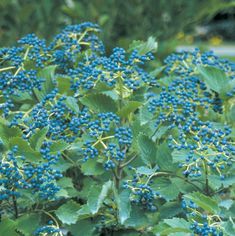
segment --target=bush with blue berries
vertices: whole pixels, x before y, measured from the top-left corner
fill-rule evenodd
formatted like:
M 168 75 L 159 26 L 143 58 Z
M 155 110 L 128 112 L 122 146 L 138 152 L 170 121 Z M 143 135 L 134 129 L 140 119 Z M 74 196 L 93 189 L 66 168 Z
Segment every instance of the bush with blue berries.
M 211 52 L 201 52 L 197 49 L 192 52 L 182 52 L 168 56 L 161 67 L 150 69 L 155 65 L 153 53 L 158 45 L 151 36 L 146 42 L 136 41 L 127 50 L 115 47 L 109 56 L 105 51 L 105 47 L 98 37 L 100 27 L 92 23 L 84 23 L 79 25 L 68 26 L 49 43 L 33 34 L 28 35 L 18 41 L 15 47 L 0 48 L 0 236 L 151 236 L 234 236 L 235 188 L 234 163 L 235 149 L 235 64 L 225 59 L 221 59 Z M 151 60 L 151 66 L 146 65 Z

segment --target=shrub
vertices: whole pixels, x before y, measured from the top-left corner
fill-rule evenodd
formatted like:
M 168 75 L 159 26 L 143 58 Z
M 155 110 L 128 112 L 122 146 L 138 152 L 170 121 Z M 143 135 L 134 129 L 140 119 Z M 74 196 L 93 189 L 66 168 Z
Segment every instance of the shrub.
M 18 46 L 0 49 L 0 105 L 1 111 L 0 128 L 1 132 L 0 195 L 1 214 L 0 235 L 8 236 L 21 235 L 52 235 L 56 236 L 69 235 L 77 236 L 90 235 L 203 235 L 234 235 L 234 187 L 233 165 L 235 152 L 234 139 L 234 97 L 235 65 L 225 59 L 220 59 L 211 52 L 202 53 L 198 50 L 171 55 L 165 59 L 165 65 L 150 72 L 146 72 L 146 63 L 154 58 L 151 51 L 156 49 L 157 43 L 151 38 L 146 42 L 135 42 L 127 51 L 122 48 L 114 48 L 111 54 L 106 56 L 103 43 L 98 38 L 99 27 L 91 22 L 68 26 L 49 43 L 33 34 L 28 35 L 18 41 Z

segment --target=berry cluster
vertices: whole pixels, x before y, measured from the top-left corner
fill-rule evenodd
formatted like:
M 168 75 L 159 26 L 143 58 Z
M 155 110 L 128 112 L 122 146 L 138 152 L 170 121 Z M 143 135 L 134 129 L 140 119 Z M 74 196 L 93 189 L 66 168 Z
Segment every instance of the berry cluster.
M 176 75 L 184 77 L 195 75 L 197 70 L 197 66 L 203 65 L 204 66 L 211 66 L 216 67 L 225 72 L 231 79 L 235 79 L 235 64 L 227 59 L 220 58 L 213 53 L 213 51 L 201 52 L 197 47 L 193 52 L 185 51 L 176 54 L 172 54 L 166 58 L 164 62 L 167 66 L 166 65 L 165 71 L 168 75 L 173 73 Z
M 139 173 L 138 172 L 134 167 L 130 167 L 128 168 L 135 171 L 135 173 L 132 180 L 128 180 L 124 182 L 123 187 L 127 189 L 130 189 L 132 193 L 131 198 L 131 202 L 135 204 L 139 204 L 143 206 L 144 208 L 153 212 L 157 210 L 157 207 L 155 206 L 156 202 L 155 203 L 156 199 L 160 197 L 159 193 L 151 186 L 153 183 L 152 177 L 153 179 L 154 175 L 154 174 L 151 175 Z
M 224 179 L 224 175 L 221 173 L 226 172 L 226 167 L 232 166 L 233 158 L 235 154 L 235 148 L 234 144 L 229 136 L 231 132 L 231 128 L 227 126 L 223 128 L 216 128 L 214 124 L 210 122 L 204 122 L 195 117 L 192 117 L 189 124 L 186 123 L 179 131 L 179 135 L 177 140 L 172 137 L 169 138 L 169 147 L 174 149 L 178 151 L 183 151 L 185 158 L 185 162 L 180 162 L 179 167 L 185 167 L 183 174 L 188 175 L 192 177 L 196 177 L 201 176 L 202 172 L 202 168 L 208 168 L 203 165 L 205 165 L 212 169 L 213 171 L 218 172 L 222 179 Z
M 153 59 L 153 56 L 149 53 L 142 56 L 138 55 L 138 51 L 133 51 L 129 58 L 125 50 L 121 48 L 115 48 L 112 53 L 109 57 L 105 56 L 100 57 L 100 56 L 93 55 L 87 58 L 82 62 L 79 63 L 78 68 L 72 69 L 69 70 L 68 74 L 72 79 L 72 89 L 77 93 L 94 87 L 100 82 L 104 83 L 110 87 L 115 87 L 119 88 L 122 83 L 122 94 L 128 94 L 135 90 L 144 85 L 155 85 L 157 81 L 140 67 L 147 61 Z
M 194 235 L 203 236 L 223 236 L 223 233 L 220 225 L 221 221 L 220 217 L 216 215 L 208 215 L 201 213 L 202 208 L 201 210 L 194 202 L 190 201 L 192 200 L 188 201 L 183 200 L 182 203 L 182 207 L 185 211 L 187 215 L 187 217 L 191 223 L 190 229 L 191 229 Z
M 52 168 L 52 165 L 56 163 L 58 159 L 58 156 L 50 155 L 48 151 L 47 152 L 44 144 L 41 151 L 46 162 L 37 160 L 35 163 L 28 161 L 26 157 L 20 154 L 17 146 L 13 147 L 12 151 L 7 153 L 2 156 L 0 168 L 0 174 L 1 178 L 0 183 L 1 188 L 0 195 L 1 200 L 7 200 L 12 197 L 20 197 L 20 189 L 30 189 L 33 194 L 39 193 L 38 194 L 41 199 L 52 199 L 56 196 L 54 195 L 59 191 L 59 187 L 55 184 L 55 180 L 61 178 L 62 176 L 60 172 Z
M 192 53 L 186 52 L 179 54 L 175 54 L 169 57 L 166 61 L 168 64 L 165 71 L 169 74 L 175 74 L 178 76 L 171 79 L 168 83 L 162 80 L 163 85 L 160 90 L 159 94 L 150 93 L 148 107 L 149 112 L 153 113 L 156 120 L 157 129 L 162 126 L 166 126 L 172 131 L 173 136 L 169 138 L 169 147 L 184 154 L 186 160 L 178 164 L 180 168 L 184 168 L 184 174 L 188 176 L 195 177 L 201 176 L 201 168 L 206 165 L 214 171 L 220 174 L 221 178 L 225 178 L 222 172 L 228 167 L 231 166 L 233 161 L 235 148 L 234 143 L 230 137 L 231 129 L 229 126 L 219 128 L 212 122 L 208 121 L 206 122 L 201 119 L 201 115 L 206 116 L 207 112 L 211 110 L 221 114 L 223 113 L 223 105 L 221 100 L 217 93 L 209 90 L 206 85 L 197 74 L 195 67 L 200 64 L 205 65 L 215 66 L 224 71 L 233 79 L 234 67 L 231 63 L 227 65 L 227 60 L 217 60 L 217 57 L 210 53 L 201 54 L 198 50 Z
M 105 160 L 104 165 L 105 169 L 111 169 L 115 167 L 118 162 L 123 160 L 128 147 L 132 144 L 132 132 L 130 128 L 126 127 L 120 127 L 120 118 L 112 112 L 108 112 L 106 113 L 98 113 L 96 119 L 90 121 L 87 125 L 87 130 L 90 137 L 91 138 L 87 137 L 87 139 L 84 143 L 82 150 L 84 161 L 89 160 L 87 159 L 92 158 L 98 157 Z

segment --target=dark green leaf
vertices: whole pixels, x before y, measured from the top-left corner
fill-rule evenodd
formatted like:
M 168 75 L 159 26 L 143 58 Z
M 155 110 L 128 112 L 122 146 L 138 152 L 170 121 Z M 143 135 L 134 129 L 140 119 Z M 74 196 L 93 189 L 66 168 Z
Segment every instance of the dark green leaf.
M 38 78 L 43 79 L 45 79 L 45 81 L 42 86 L 42 90 L 34 89 L 34 92 L 38 100 L 40 101 L 49 93 L 54 89 L 55 85 L 53 80 L 54 78 L 55 70 L 57 66 L 53 65 L 46 67 L 42 69 L 38 72 Z
M 88 197 L 88 203 L 87 203 L 89 207 L 90 211 L 92 214 L 96 214 L 101 206 L 104 200 L 107 196 L 109 192 L 112 187 L 112 181 L 109 181 L 105 183 L 104 184 L 101 188 L 101 186 L 93 186 L 90 190 Z
M 84 105 L 91 109 L 92 110 L 98 112 L 116 112 L 117 110 L 117 106 L 114 100 L 109 96 L 102 94 L 93 94 L 80 98 L 80 102 Z
M 45 127 L 42 129 L 35 130 L 37 131 L 31 136 L 29 141 L 31 146 L 34 150 L 40 151 L 40 149 L 45 138 L 49 128 L 47 127 Z
M 59 141 L 53 142 L 53 143 L 50 148 L 50 151 L 53 153 L 57 152 L 61 152 L 65 150 L 69 147 L 69 144 L 64 141 L 60 140 Z
M 70 232 L 71 232 L 73 236 L 81 236 L 79 235 L 84 236 L 82 235 L 86 236 L 90 236 L 94 235 L 93 232 L 95 231 L 95 227 L 94 223 L 90 220 L 88 219 L 84 219 L 86 220 L 81 220 L 79 221 L 75 224 L 69 226 L 68 228 Z
M 14 220 L 7 219 L 3 219 L 0 223 L 0 235 L 3 236 L 18 236 L 18 235 L 15 230 L 16 230 L 16 222 L 12 221 Z
M 76 113 L 80 112 L 79 111 L 79 107 L 77 103 L 77 100 L 73 97 L 66 97 L 66 101 L 65 99 L 64 104 L 66 104 L 67 107 Z
M 123 190 L 120 194 L 116 194 L 116 198 L 118 209 L 118 214 L 120 223 L 123 224 L 130 216 L 131 206 L 129 196 L 130 198 L 130 191 L 128 190 Z
M 55 212 L 56 215 L 60 221 L 64 224 L 69 224 L 67 225 L 75 224 L 78 218 L 78 214 L 77 213 L 81 206 L 72 200 L 70 200 L 70 201 L 64 204 L 58 208 Z
M 84 175 L 94 175 L 94 176 L 103 174 L 104 170 L 104 166 L 103 168 L 102 164 L 98 163 L 92 159 L 87 160 L 85 163 L 82 163 L 81 168 L 82 171 Z
M 138 139 L 139 150 L 141 155 L 141 157 L 144 163 L 148 165 L 151 164 L 153 166 L 155 166 L 156 162 L 156 152 L 157 152 L 155 143 L 147 136 L 143 134 L 139 134 Z
M 218 204 L 213 198 L 206 196 L 201 193 L 197 192 L 196 192 L 189 194 L 185 195 L 185 198 L 188 199 L 192 200 L 196 205 L 209 212 L 215 214 L 219 212 Z
M 24 234 L 24 236 L 32 236 L 33 234 L 39 226 L 40 224 L 40 215 L 35 213 L 30 213 L 32 214 L 26 214 L 17 219 L 17 230 Z
M 18 137 L 14 137 L 9 140 L 10 147 L 13 148 L 15 146 L 19 147 L 18 148 L 17 155 L 20 155 L 25 157 L 28 161 L 37 162 L 42 161 L 41 154 L 38 152 L 32 149 L 28 142 L 22 138 Z
M 232 89 L 229 79 L 225 73 L 221 70 L 217 68 L 213 67 L 208 67 L 199 66 L 198 69 L 199 73 L 201 74 L 203 79 L 208 87 L 209 88 L 215 91 L 221 95 L 223 96 Z
M 136 110 L 142 105 L 142 103 L 137 101 L 129 101 L 125 106 L 120 109 L 122 110 L 119 110 L 117 114 L 121 117 L 125 118 L 127 117 Z

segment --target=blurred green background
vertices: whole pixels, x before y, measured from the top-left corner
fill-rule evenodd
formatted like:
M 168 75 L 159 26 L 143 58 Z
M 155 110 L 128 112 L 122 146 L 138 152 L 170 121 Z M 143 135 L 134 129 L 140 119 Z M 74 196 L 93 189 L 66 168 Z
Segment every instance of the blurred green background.
M 235 37 L 235 0 L 0 0 L 0 47 L 9 46 L 15 44 L 16 40 L 28 33 L 34 32 L 39 36 L 49 39 L 61 30 L 64 26 L 71 24 L 77 24 L 86 21 L 90 21 L 98 23 L 101 27 L 103 31 L 101 36 L 105 44 L 108 51 L 115 46 L 121 46 L 127 48 L 130 43 L 134 40 L 146 40 L 150 35 L 155 36 L 159 44 L 158 53 L 159 57 L 163 57 L 173 51 L 179 45 L 196 45 L 200 47 L 205 48 L 211 45 L 233 45 Z

